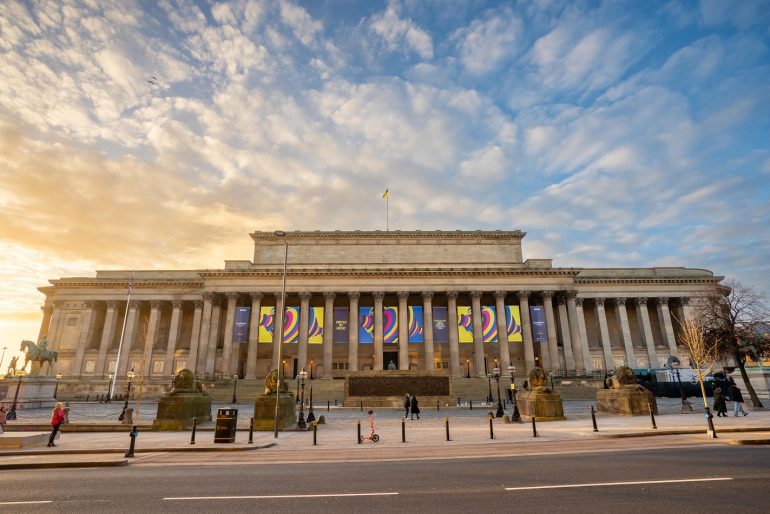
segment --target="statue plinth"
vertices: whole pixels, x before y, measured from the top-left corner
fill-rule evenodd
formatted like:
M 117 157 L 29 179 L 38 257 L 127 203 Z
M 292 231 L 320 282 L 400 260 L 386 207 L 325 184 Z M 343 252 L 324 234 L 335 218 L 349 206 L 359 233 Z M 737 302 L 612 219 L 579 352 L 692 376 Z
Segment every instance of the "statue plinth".
M 649 415 L 651 409 L 654 414 L 658 414 L 656 401 L 654 395 L 649 391 L 639 386 L 639 388 L 633 387 L 624 387 L 617 389 L 605 389 L 597 391 L 597 411 L 600 412 L 631 416 Z
M 253 429 L 257 431 L 273 431 L 275 427 L 276 394 L 278 395 L 278 430 L 283 430 L 293 427 L 297 422 L 295 410 L 296 406 L 295 398 L 291 393 L 285 392 L 267 394 L 257 397 L 254 406 Z
M 534 390 L 518 394 L 517 401 L 521 415 L 529 417 L 535 417 L 536 422 L 547 421 L 560 421 L 565 419 L 562 400 L 558 394 L 544 388 L 541 390 Z
M 173 388 L 171 392 L 161 397 L 158 403 L 156 418 L 153 422 L 153 430 L 166 431 L 174 431 L 183 430 L 193 424 L 193 418 L 197 418 L 198 423 L 211 421 L 211 398 L 194 379 L 193 373 L 187 369 L 183 369 L 176 375 Z
M 7 408 L 12 405 L 15 397 L 17 398 L 17 409 L 30 408 L 51 408 L 55 406 L 56 401 L 53 395 L 56 387 L 56 378 L 48 376 L 41 376 L 29 375 L 23 377 L 20 384 L 19 379 L 15 379 L 9 385 L 6 397 L 0 403 Z M 15 395 L 18 387 L 18 396 Z

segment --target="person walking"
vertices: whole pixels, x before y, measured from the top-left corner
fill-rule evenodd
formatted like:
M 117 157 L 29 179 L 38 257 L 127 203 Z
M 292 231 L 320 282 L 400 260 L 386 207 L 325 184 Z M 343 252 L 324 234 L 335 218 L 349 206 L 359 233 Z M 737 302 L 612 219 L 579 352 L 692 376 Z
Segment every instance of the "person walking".
M 62 402 L 57 402 L 52 412 L 51 419 L 50 423 L 53 428 L 49 438 L 48 447 L 55 447 L 54 440 L 59 430 L 61 425 L 65 420 L 65 416 Z
M 411 405 L 410 395 L 408 393 L 405 395 L 404 406 L 405 412 L 404 419 L 407 419 L 409 416 Z
M 726 413 L 727 411 L 726 400 L 722 392 L 721 388 L 717 387 L 714 391 L 713 400 L 713 409 L 716 413 L 716 417 L 727 417 Z
M 744 399 L 740 390 L 733 381 L 728 390 L 728 394 L 730 398 L 733 402 L 733 413 L 736 418 L 740 411 L 744 416 L 748 416 L 748 412 L 744 411 L 743 406 Z
M 413 394 L 410 401 L 410 405 L 411 419 L 414 420 L 414 416 L 416 415 L 418 420 L 420 419 L 420 410 L 418 406 L 418 402 L 417 398 Z

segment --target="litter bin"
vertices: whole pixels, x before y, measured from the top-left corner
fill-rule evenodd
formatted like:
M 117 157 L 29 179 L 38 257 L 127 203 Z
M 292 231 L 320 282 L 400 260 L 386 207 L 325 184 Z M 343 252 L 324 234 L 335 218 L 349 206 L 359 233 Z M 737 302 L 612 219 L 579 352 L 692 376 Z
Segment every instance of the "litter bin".
M 218 409 L 216 421 L 214 443 L 234 443 L 236 435 L 236 427 L 237 423 L 238 409 Z

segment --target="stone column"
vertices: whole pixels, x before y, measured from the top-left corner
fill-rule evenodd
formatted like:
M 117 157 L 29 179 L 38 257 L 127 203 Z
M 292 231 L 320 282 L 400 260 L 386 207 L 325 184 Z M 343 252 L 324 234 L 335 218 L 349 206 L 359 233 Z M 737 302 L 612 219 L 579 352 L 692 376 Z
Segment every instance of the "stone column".
M 451 376 L 456 377 L 464 376 L 460 367 L 458 329 L 457 308 L 457 299 L 458 293 L 450 290 L 447 294 L 448 311 L 447 315 L 449 347 L 450 351 L 450 370 Z
M 576 302 L 577 293 L 572 291 L 567 293 L 567 305 L 569 324 L 570 336 L 572 344 L 573 358 L 575 359 L 576 371 L 581 370 L 585 371 L 587 369 L 584 361 L 583 344 L 581 337 L 578 321 Z
M 221 314 L 221 299 L 215 295 L 212 301 L 212 313 L 207 348 L 205 372 L 212 376 L 215 370 L 215 362 Z
M 96 306 L 96 302 L 92 301 L 85 301 L 86 309 L 81 325 L 81 330 L 78 339 L 76 352 L 69 371 L 70 375 L 79 377 L 82 372 L 82 365 L 84 354 L 93 336 L 97 316 L 95 310 Z
M 647 350 L 649 363 L 648 362 L 649 367 L 657 367 L 657 359 L 655 347 L 651 329 L 651 325 L 647 308 L 647 298 L 636 298 L 635 303 L 640 332 L 643 336 L 643 340 Z
M 308 332 L 309 310 L 309 303 L 311 296 L 311 292 L 299 292 L 300 302 L 300 310 L 298 342 L 298 369 L 307 369 L 308 353 Z M 326 330 L 324 330 L 324 353 L 326 348 L 325 342 L 326 338 Z
M 144 358 L 144 376 L 149 377 L 151 373 L 152 358 L 154 343 L 160 321 L 160 308 L 161 302 L 157 300 L 151 300 L 150 303 L 151 308 L 148 320 L 147 331 L 145 335 Z
M 204 374 L 206 367 L 208 348 L 208 342 L 213 308 L 214 296 L 212 293 L 203 293 L 203 306 L 201 326 L 199 334 L 197 347 L 198 351 L 197 361 L 195 371 Z
M 621 329 L 621 334 L 626 355 L 626 365 L 632 368 L 638 367 L 638 365 L 633 346 L 626 308 L 626 298 L 616 298 L 615 300 L 619 322 Z
M 106 367 L 106 358 L 110 345 L 114 338 L 117 326 L 117 310 L 120 302 L 112 300 L 106 302 L 107 306 L 98 354 L 95 371 L 95 376 L 104 376 Z
M 383 370 L 383 301 L 385 293 L 383 292 L 373 292 L 374 302 L 374 366 L 374 370 Z
M 565 366 L 566 370 L 575 370 L 576 366 L 572 350 L 572 344 L 569 327 L 566 303 L 567 303 L 567 295 L 562 293 L 557 296 L 557 300 L 559 312 L 560 324 L 560 332 L 562 336 L 563 348 L 565 359 Z
M 323 350 L 323 378 L 332 378 L 333 344 L 333 328 L 334 300 L 336 296 L 334 292 L 325 292 L 324 295 L 325 302 L 324 313 Z
M 684 320 L 681 321 L 690 319 L 691 320 L 694 318 L 693 313 L 693 308 L 690 298 L 686 297 L 680 297 L 680 301 L 682 308 Z
M 543 291 L 543 300 L 546 319 L 547 341 L 550 359 L 550 366 L 549 370 L 554 370 L 560 368 L 560 363 L 557 336 L 557 330 L 554 316 L 552 300 L 554 295 L 554 291 Z
M 519 300 L 520 312 L 521 316 L 523 340 L 525 353 L 525 360 L 526 374 L 535 367 L 535 359 L 530 317 L 528 300 L 530 293 L 529 291 L 519 291 L 517 294 Z
M 238 294 L 234 292 L 229 292 L 225 294 L 227 300 L 226 315 L 222 361 L 221 370 L 228 378 L 235 374 L 235 369 L 232 362 L 233 358 L 233 353 L 235 344 L 233 340 L 235 312 L 238 298 Z
M 398 335 L 399 357 L 399 370 L 409 370 L 409 364 L 408 325 L 408 306 L 407 304 L 409 293 L 405 291 L 401 291 L 397 293 L 399 303 L 398 310 Z
M 590 349 L 588 344 L 588 340 L 583 305 L 583 298 L 576 298 L 575 302 L 576 308 L 576 317 L 578 325 L 580 340 L 580 346 L 584 363 L 584 368 L 587 373 L 593 373 L 593 362 L 590 353 Z
M 434 348 L 433 329 L 432 306 L 432 300 L 433 292 L 427 291 L 422 292 L 423 304 L 424 355 L 425 363 L 425 369 L 429 371 L 434 370 Z
M 251 307 L 249 329 L 248 352 L 247 357 L 246 378 L 256 378 L 257 368 L 258 344 L 259 325 L 261 305 L 262 293 L 259 292 L 255 293 L 250 293 L 251 301 Z
M 201 335 L 201 321 L 203 313 L 204 304 L 203 300 L 193 300 L 194 312 L 189 351 L 187 363 L 187 369 L 188 369 L 195 373 L 197 369 L 197 363 L 200 337 Z
M 612 352 L 607 320 L 605 306 L 605 298 L 596 298 L 595 302 L 598 322 L 600 330 L 600 336 L 603 353 L 605 371 L 611 370 L 615 368 Z
M 507 330 L 507 325 L 505 313 L 505 301 L 506 291 L 494 291 L 495 304 L 496 320 L 498 328 L 498 338 L 500 353 L 500 363 L 501 373 L 507 373 L 507 369 L 510 364 L 510 359 L 509 344 Z
M 349 371 L 358 371 L 359 330 L 358 326 L 359 322 L 359 304 L 360 292 L 348 292 L 349 304 L 349 322 L 348 327 L 349 349 L 348 348 L 349 355 L 348 359 L 349 367 Z M 328 330 L 325 327 L 324 331 Z
M 664 297 L 659 297 L 657 300 L 657 304 L 658 316 L 660 321 L 661 329 L 665 343 L 668 347 L 671 356 L 678 356 L 678 352 L 676 342 L 672 321 L 668 304 L 668 298 Z
M 282 352 L 280 346 L 282 339 L 282 333 L 285 316 L 284 307 L 282 301 L 282 292 L 275 292 L 274 294 L 276 306 L 273 324 L 273 340 L 272 363 L 272 369 L 277 369 L 281 364 L 279 357 Z
M 182 318 L 182 310 L 183 302 L 179 299 L 172 300 L 172 312 L 168 335 L 164 365 L 164 374 L 167 375 L 174 372 L 174 356 L 180 333 Z
M 64 302 L 59 300 L 53 301 L 53 311 L 52 320 L 47 334 L 49 345 L 49 349 L 57 350 L 58 348 L 59 339 L 58 334 L 61 323 L 62 314 Z
M 46 304 L 40 307 L 43 312 L 43 320 L 42 320 L 37 341 L 40 342 L 44 336 L 48 335 L 53 312 L 53 308 L 52 305 Z
M 472 304 L 472 318 L 473 330 L 474 352 L 476 376 L 485 377 L 487 372 L 484 359 L 485 355 L 483 339 L 482 316 L 481 311 L 480 300 L 482 293 L 481 291 L 471 291 L 470 293 Z
M 134 301 L 129 304 L 129 308 L 127 313 L 126 328 L 123 338 L 123 342 L 122 355 L 119 356 L 119 365 L 116 372 L 120 378 L 124 377 L 129 369 L 129 363 L 131 359 L 131 355 L 132 345 L 136 331 L 139 319 L 139 301 Z M 135 370 L 137 373 L 139 370 Z

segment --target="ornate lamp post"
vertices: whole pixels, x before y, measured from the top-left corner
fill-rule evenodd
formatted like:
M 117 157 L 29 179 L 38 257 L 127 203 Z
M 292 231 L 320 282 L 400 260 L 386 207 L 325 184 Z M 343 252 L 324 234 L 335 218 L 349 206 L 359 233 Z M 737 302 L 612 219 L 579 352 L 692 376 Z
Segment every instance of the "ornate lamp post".
M 285 378 L 286 375 L 286 361 L 284 358 L 282 361 L 282 373 Z
M 300 379 L 301 385 L 301 395 L 300 406 L 297 425 L 297 430 L 306 430 L 307 427 L 304 416 L 304 400 L 305 380 L 307 376 L 307 373 L 303 368 L 298 375 Z
M 470 359 L 468 358 L 466 358 L 466 367 L 467 371 L 466 378 L 470 378 Z
M 491 376 L 493 376 L 489 373 L 487 373 L 488 383 L 488 394 L 487 401 L 488 405 L 493 403 L 493 398 L 491 388 Z
M 113 377 L 113 373 L 109 373 L 108 376 L 108 381 L 106 398 L 105 403 L 109 403 L 111 402 L 110 385 L 112 381 Z
M 500 389 L 500 375 L 501 371 L 499 367 L 496 366 L 493 370 L 493 374 L 496 380 L 497 388 L 498 405 L 496 415 L 499 418 L 503 416 L 504 412 L 501 400 Z
M 680 375 L 680 369 L 681 363 L 679 359 L 673 356 L 668 359 L 668 364 L 670 368 L 675 370 L 678 384 L 680 392 L 681 400 L 683 407 L 686 401 L 686 397 L 683 388 Z
M 125 416 L 125 412 L 128 407 L 130 392 L 132 381 L 136 374 L 132 367 L 131 370 L 127 372 L 128 381 L 126 395 L 122 412 L 119 416 L 118 420 L 122 422 Z
M 16 410 L 19 392 L 21 386 L 22 378 L 26 373 L 24 369 L 16 370 L 15 374 L 18 379 L 17 387 L 15 393 L 13 402 L 5 418 L 10 421 L 18 419 L 17 418 Z
M 59 383 L 62 377 L 62 373 L 60 372 L 58 372 L 55 376 L 57 380 L 53 396 L 55 401 L 57 398 Z
M 513 401 L 513 410 L 512 421 L 516 422 L 520 422 L 521 418 L 517 403 L 517 391 L 515 387 L 515 380 L 514 376 L 515 372 L 515 366 L 511 365 L 507 367 L 511 377 L 511 385 Z
M 310 361 L 310 380 L 314 379 L 313 374 L 314 361 L 312 358 Z
M 233 378 L 233 383 L 234 387 L 233 388 L 233 392 L 232 403 L 235 404 L 237 403 L 237 395 L 236 397 L 237 387 L 238 375 L 234 373 Z
M 313 412 L 313 389 L 312 385 L 310 385 L 309 392 L 309 408 L 307 417 L 306 421 L 309 423 L 315 421 L 315 416 Z

